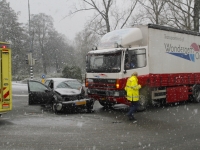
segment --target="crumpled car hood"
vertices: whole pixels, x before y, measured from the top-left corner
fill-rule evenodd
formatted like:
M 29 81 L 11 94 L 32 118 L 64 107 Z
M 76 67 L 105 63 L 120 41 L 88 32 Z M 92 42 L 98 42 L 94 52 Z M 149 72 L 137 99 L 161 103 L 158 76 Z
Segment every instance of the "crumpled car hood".
M 81 93 L 81 91 L 76 89 L 70 89 L 62 88 L 58 88 L 54 90 L 62 95 L 77 95 Z

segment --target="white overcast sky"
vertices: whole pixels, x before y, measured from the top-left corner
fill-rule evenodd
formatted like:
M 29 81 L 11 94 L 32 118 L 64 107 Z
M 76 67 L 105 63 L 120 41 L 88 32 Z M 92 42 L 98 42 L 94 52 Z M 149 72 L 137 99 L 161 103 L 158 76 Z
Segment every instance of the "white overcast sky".
M 54 21 L 54 26 L 59 33 L 63 33 L 68 39 L 73 40 L 75 36 L 75 34 L 83 30 L 84 25 L 86 20 L 88 20 L 91 15 L 91 12 L 87 11 L 88 12 L 81 12 L 74 15 L 74 16 L 63 19 L 66 15 L 68 15 L 70 10 L 73 10 L 73 3 L 80 1 L 81 0 L 29 0 L 30 6 L 30 12 L 31 14 L 35 14 L 44 13 L 53 17 Z M 10 2 L 10 7 L 16 12 L 21 12 L 18 17 L 19 17 L 19 22 L 26 23 L 28 22 L 28 0 L 7 0 L 7 2 Z

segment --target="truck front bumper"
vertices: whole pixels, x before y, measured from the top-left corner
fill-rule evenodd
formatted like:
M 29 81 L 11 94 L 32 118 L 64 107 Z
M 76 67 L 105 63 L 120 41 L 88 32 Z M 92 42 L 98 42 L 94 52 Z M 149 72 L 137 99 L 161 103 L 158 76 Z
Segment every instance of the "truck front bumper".
M 129 100 L 128 102 L 125 96 L 118 97 L 110 96 L 104 96 L 93 94 L 88 94 L 88 96 L 95 100 L 102 101 L 106 101 L 117 104 L 124 104 L 129 105 Z

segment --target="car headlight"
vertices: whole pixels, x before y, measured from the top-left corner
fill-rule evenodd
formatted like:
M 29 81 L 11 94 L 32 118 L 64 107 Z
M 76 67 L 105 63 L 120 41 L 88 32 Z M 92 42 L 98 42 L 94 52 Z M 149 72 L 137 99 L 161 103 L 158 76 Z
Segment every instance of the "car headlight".
M 59 100 L 58 99 L 56 95 L 53 96 L 55 101 Z

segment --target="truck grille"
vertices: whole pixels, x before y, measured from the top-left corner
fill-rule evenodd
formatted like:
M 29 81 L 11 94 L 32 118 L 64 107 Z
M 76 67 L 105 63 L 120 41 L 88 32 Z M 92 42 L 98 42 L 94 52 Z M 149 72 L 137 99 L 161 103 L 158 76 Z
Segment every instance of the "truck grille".
M 101 95 L 106 95 L 106 91 L 96 91 L 96 94 Z
M 114 79 L 93 79 L 93 82 L 89 82 L 88 84 L 88 88 L 103 89 L 115 89 L 116 87 L 116 80 Z

